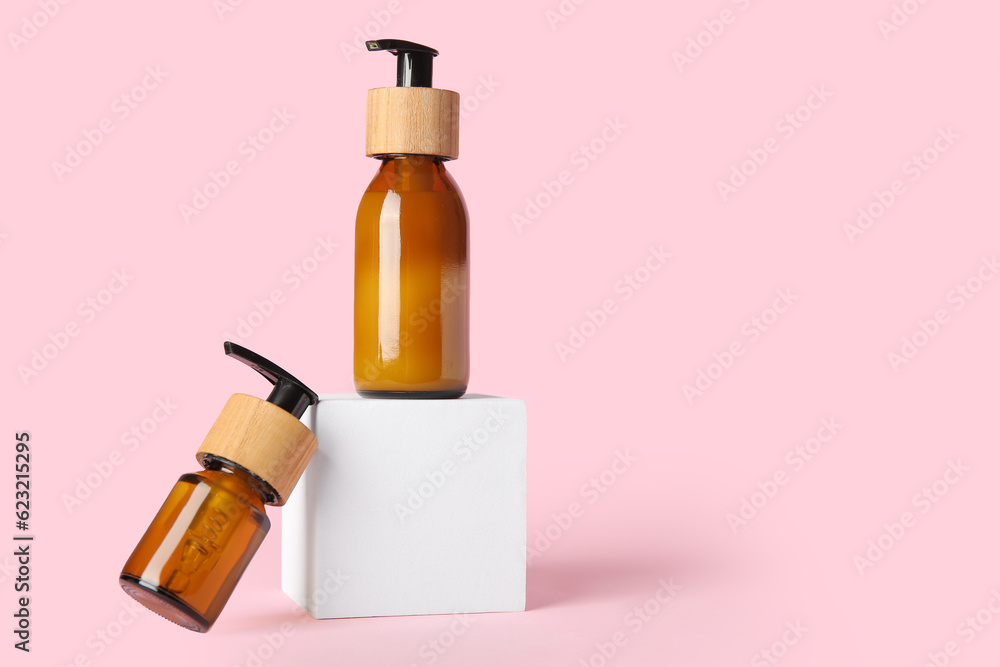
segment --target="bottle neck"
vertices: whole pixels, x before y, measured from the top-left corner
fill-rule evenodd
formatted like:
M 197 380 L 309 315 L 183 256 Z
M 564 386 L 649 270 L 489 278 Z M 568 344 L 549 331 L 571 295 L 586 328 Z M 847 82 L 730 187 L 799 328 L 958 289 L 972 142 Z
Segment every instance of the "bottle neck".
M 448 160 L 440 156 L 419 154 L 386 154 L 373 156 L 383 163 L 392 162 L 399 163 L 408 162 L 416 166 L 421 165 L 442 164 Z
M 234 491 L 238 491 L 238 495 L 255 497 L 263 504 L 274 504 L 278 499 L 278 494 L 271 485 L 252 472 L 229 460 L 213 454 L 204 454 L 201 460 L 203 467 L 209 471 L 220 473 L 219 481 Z
M 403 192 L 412 191 L 446 191 L 453 190 L 455 186 L 445 167 L 445 159 L 437 156 L 423 155 L 386 155 L 378 157 L 380 164 L 379 170 L 369 188 L 370 190 Z

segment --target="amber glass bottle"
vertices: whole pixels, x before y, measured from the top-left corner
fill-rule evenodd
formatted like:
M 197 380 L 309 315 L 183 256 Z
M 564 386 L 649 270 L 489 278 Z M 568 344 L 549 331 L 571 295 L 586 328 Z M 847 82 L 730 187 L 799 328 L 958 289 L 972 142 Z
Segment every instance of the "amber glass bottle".
M 387 156 L 362 198 L 357 215 L 355 246 L 355 384 L 358 392 L 365 397 L 448 398 L 460 397 L 467 389 L 469 374 L 468 220 L 464 199 L 439 157 L 426 156 Z
M 376 40 L 365 42 L 369 51 L 389 51 L 397 60 L 396 86 L 368 90 L 366 123 L 366 155 L 381 160 L 379 171 L 362 197 L 356 220 L 354 374 L 356 391 L 363 396 L 378 398 L 455 398 L 465 394 L 469 378 L 469 240 L 468 215 L 463 197 L 443 164 L 458 157 L 459 94 L 432 87 L 434 48 L 401 40 Z
M 247 349 L 226 342 L 226 354 L 251 366 L 275 386 L 266 400 L 242 394 L 232 394 L 195 456 L 206 470 L 181 476 L 122 569 L 119 582 L 124 591 L 149 609 L 190 630 L 206 633 L 213 625 L 271 526 L 263 505 L 284 505 L 318 445 L 316 438 L 300 420 L 306 408 L 319 400 L 314 392 L 279 367 Z
M 271 526 L 263 507 L 269 495 L 262 480 L 225 460 L 213 457 L 206 471 L 182 475 L 125 565 L 120 578 L 121 585 L 131 596 L 162 616 L 188 629 L 204 633 L 212 626 Z

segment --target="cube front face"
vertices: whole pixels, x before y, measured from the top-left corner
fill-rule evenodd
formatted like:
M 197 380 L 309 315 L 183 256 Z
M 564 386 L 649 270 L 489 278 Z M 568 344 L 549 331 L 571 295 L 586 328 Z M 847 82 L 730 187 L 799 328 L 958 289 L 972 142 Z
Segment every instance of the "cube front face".
M 319 449 L 282 512 L 282 583 L 284 591 L 316 618 L 502 611 L 520 611 L 525 609 L 527 415 L 524 401 L 472 395 L 453 400 L 368 400 L 351 395 L 325 395 L 303 418 L 319 439 Z

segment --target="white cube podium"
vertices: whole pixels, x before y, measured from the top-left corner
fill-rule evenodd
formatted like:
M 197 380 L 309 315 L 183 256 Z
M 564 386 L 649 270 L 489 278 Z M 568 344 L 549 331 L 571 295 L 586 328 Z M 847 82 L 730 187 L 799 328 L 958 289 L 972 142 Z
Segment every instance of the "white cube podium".
M 318 438 L 319 448 L 282 511 L 282 585 L 284 592 L 316 618 L 520 611 L 525 610 L 527 413 L 525 401 L 471 394 L 455 400 L 398 400 L 361 398 L 353 395 L 326 395 L 302 417 Z

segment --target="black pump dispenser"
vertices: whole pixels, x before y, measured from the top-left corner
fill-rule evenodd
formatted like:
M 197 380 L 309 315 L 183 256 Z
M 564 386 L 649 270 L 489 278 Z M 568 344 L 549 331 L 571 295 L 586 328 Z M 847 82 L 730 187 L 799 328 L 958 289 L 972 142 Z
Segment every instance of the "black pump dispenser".
M 226 341 L 224 345 L 226 355 L 234 358 L 251 367 L 272 383 L 274 387 L 266 401 L 285 410 L 297 419 L 301 418 L 306 408 L 318 402 L 318 395 L 304 384 L 272 362 L 248 349 L 234 343 Z
M 397 57 L 397 87 L 432 87 L 433 63 L 433 58 L 438 55 L 438 51 L 432 48 L 404 40 L 391 39 L 366 41 L 367 51 L 387 51 Z

